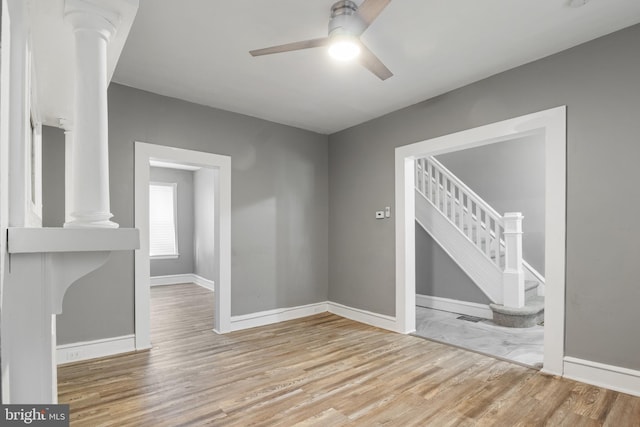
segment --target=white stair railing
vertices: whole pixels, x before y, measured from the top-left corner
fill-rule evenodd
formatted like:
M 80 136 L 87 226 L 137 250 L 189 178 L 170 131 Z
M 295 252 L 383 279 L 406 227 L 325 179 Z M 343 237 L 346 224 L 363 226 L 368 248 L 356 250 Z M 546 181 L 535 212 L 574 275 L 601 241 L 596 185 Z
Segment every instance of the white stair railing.
M 503 302 L 504 306 L 519 307 L 524 306 L 524 276 L 522 254 L 522 213 L 507 213 L 502 216 L 436 159 L 432 156 L 416 160 L 415 188 L 423 196 L 498 269 L 503 272 Z

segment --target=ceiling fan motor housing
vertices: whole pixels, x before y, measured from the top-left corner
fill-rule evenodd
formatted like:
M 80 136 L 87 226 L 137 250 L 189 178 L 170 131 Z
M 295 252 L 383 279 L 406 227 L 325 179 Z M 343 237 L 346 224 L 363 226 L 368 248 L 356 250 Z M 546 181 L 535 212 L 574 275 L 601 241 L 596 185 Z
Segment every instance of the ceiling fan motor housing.
M 329 37 L 342 35 L 351 36 L 360 36 L 366 27 L 365 23 L 357 12 L 358 7 L 352 0 L 342 0 L 335 3 L 331 8 L 331 17 L 328 26 Z

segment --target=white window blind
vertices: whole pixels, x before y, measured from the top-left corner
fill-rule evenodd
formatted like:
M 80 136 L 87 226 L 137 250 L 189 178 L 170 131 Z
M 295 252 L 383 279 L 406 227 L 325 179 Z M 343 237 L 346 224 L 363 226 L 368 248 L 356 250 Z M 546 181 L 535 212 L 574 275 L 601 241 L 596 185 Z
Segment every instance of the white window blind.
M 178 256 L 176 229 L 176 184 L 152 183 L 149 188 L 150 238 L 150 257 L 171 257 Z

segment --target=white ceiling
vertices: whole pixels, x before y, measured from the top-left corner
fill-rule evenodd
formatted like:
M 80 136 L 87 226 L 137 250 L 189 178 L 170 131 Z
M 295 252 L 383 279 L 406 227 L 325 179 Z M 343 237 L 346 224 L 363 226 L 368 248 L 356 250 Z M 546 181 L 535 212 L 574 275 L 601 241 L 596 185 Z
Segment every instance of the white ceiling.
M 140 0 L 140 7 L 114 76 L 115 82 L 169 96 L 327 134 L 347 128 L 484 78 L 640 22 L 640 0 L 591 0 L 581 7 L 569 7 L 569 0 L 393 0 L 361 38 L 395 74 L 389 80 L 381 81 L 358 64 L 339 64 L 330 59 L 322 48 L 251 58 L 248 50 L 296 41 L 326 36 L 330 7 L 335 0 Z

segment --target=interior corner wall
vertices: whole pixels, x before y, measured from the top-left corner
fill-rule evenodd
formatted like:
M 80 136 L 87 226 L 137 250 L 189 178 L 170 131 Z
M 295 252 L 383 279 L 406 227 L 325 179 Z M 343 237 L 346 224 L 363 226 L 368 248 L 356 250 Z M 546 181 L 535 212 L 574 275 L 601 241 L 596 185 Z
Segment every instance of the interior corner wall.
M 150 277 L 183 274 L 191 274 L 195 272 L 194 242 L 195 223 L 194 198 L 194 171 L 165 168 L 150 167 L 150 182 L 173 183 L 177 184 L 176 189 L 177 198 L 176 203 L 177 245 L 179 254 L 177 258 L 159 259 L 150 259 Z
M 395 233 L 393 221 L 375 221 L 373 212 L 394 202 L 394 151 L 396 147 L 563 105 L 567 105 L 567 216 L 566 281 L 566 355 L 578 358 L 636 370 L 640 370 L 640 342 L 637 338 L 637 303 L 640 299 L 640 288 L 637 284 L 637 261 L 640 257 L 640 230 L 632 219 L 640 216 L 640 199 L 636 198 L 640 172 L 636 162 L 640 155 L 638 112 L 640 108 L 640 24 L 502 73 L 329 136 L 330 248 L 329 300 L 342 304 L 387 315 L 395 315 Z M 623 209 L 624 219 L 617 214 Z
M 134 145 L 136 141 L 231 156 L 231 315 L 237 315 L 327 301 L 328 288 L 328 136 L 237 114 L 194 104 L 112 83 L 109 88 L 109 153 L 111 209 L 114 221 L 122 227 L 134 227 Z M 58 345 L 134 334 L 134 251 L 113 252 L 107 264 L 73 284 L 64 298 L 62 315 L 58 316 Z
M 194 250 L 195 274 L 214 283 L 219 283 L 219 267 L 220 263 L 219 248 L 217 248 L 218 241 L 215 237 L 219 235 L 219 205 L 216 201 L 218 197 L 219 173 L 217 169 L 203 168 L 194 172 L 194 214 L 195 218 L 194 227 Z

